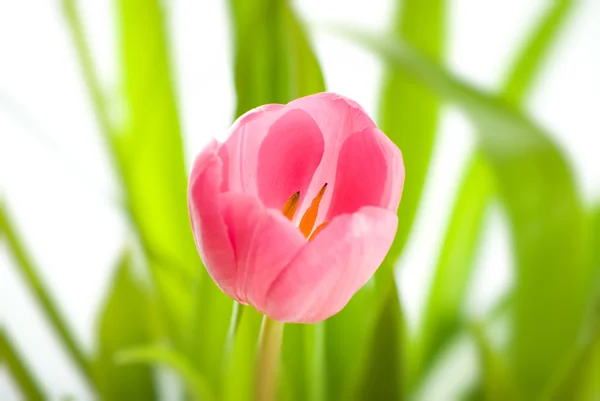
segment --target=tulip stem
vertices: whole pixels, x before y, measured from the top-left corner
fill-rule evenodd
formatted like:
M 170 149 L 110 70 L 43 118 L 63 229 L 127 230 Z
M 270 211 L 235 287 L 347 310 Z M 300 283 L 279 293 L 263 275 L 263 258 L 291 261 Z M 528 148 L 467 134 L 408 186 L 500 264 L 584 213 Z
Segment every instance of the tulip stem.
M 258 364 L 256 388 L 256 401 L 274 401 L 276 397 L 277 385 L 284 323 L 273 320 L 265 316 L 264 318 L 258 354 Z

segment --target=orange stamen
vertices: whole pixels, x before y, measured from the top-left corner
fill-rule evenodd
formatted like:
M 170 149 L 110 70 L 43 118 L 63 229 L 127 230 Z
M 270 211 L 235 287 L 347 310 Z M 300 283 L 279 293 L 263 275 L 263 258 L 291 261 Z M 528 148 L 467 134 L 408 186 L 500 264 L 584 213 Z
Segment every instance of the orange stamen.
M 317 227 L 308 238 L 308 240 L 309 242 L 313 240 L 316 236 L 318 234 L 329 224 L 329 222 L 325 222 L 317 226 Z
M 308 238 L 315 224 L 318 213 L 318 208 L 327 186 L 326 182 L 317 195 L 313 200 L 300 221 L 299 228 L 303 235 Z
M 297 208 L 300 195 L 300 194 L 299 190 L 293 194 L 292 195 L 285 204 L 282 210 L 283 215 L 290 220 L 292 220 L 294 216 L 296 209 Z

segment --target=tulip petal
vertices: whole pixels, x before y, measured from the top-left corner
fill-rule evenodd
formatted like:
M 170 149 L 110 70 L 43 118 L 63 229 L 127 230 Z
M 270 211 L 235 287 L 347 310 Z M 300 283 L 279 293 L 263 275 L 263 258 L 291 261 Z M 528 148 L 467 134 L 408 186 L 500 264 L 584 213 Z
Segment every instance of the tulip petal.
M 230 130 L 230 135 L 220 150 L 219 155 L 224 162 L 223 170 L 224 174 L 223 183 L 223 192 L 229 191 L 252 194 L 257 194 L 257 171 L 259 152 L 262 142 L 267 135 L 272 124 L 287 111 L 284 105 L 276 104 L 269 104 L 251 110 L 238 118 Z
M 221 195 L 221 209 L 224 221 L 228 228 L 229 237 L 234 250 L 237 268 L 236 297 L 241 302 L 252 305 L 260 311 L 264 309 L 266 292 L 274 279 L 289 263 L 306 243 L 305 239 L 297 228 L 277 210 L 269 209 L 263 206 L 258 199 L 247 195 L 229 192 Z
M 366 206 L 355 213 L 338 216 L 311 241 L 307 244 L 273 282 L 268 292 L 265 312 L 272 318 L 285 322 L 313 323 L 324 320 L 341 310 L 351 298 L 369 279 L 381 264 L 393 241 L 397 227 L 397 217 L 395 212 L 381 208 Z
M 191 223 L 198 251 L 210 275 L 218 286 L 228 295 L 235 298 L 235 290 L 236 268 L 233 249 L 230 242 L 228 232 L 219 209 L 222 165 L 222 161 L 217 155 L 220 145 L 214 140 L 199 154 L 194 162 L 188 189 L 188 205 Z
M 327 209 L 326 221 L 330 220 L 340 214 L 352 213 L 364 206 L 376 206 L 396 211 L 398 207 L 403 186 L 404 178 L 404 168 L 400 151 L 385 134 L 376 128 L 369 128 L 348 137 L 340 150 L 336 173 L 334 189 L 329 206 L 322 206 Z
M 355 101 L 334 93 L 325 92 L 297 99 L 289 103 L 287 107 L 299 108 L 307 112 L 317 124 L 323 135 L 325 146 L 322 161 L 315 173 L 303 203 L 299 209 L 302 214 L 309 205 L 311 199 L 315 196 L 325 183 L 333 183 L 335 179 L 339 151 L 346 140 L 351 134 L 362 131 L 367 128 L 376 127 L 373 121 Z M 329 187 L 323 199 L 323 204 L 329 204 L 333 188 Z M 322 221 L 325 215 L 322 208 L 316 221 Z
M 280 209 L 294 192 L 300 191 L 301 200 L 304 195 L 315 171 L 321 161 L 324 148 L 323 137 L 319 128 L 311 117 L 305 111 L 292 109 L 288 111 L 271 126 L 268 133 L 262 142 L 258 156 L 257 182 L 259 195 L 265 206 Z

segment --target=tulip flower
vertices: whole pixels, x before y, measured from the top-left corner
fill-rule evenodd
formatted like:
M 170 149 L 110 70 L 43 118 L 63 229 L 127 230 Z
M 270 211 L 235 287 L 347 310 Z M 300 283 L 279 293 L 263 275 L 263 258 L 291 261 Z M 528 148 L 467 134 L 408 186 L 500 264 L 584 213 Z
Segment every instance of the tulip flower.
M 214 140 L 196 157 L 189 181 L 188 198 L 190 216 L 197 249 L 211 277 L 225 293 L 242 304 L 249 304 L 272 319 L 282 322 L 313 323 L 321 321 L 340 311 L 357 291 L 369 280 L 382 262 L 392 243 L 397 229 L 397 215 L 405 174 L 401 152 L 356 103 L 349 99 L 333 93 L 321 93 L 294 100 L 287 105 L 269 104 L 250 111 L 234 122 L 229 138 L 222 144 Z

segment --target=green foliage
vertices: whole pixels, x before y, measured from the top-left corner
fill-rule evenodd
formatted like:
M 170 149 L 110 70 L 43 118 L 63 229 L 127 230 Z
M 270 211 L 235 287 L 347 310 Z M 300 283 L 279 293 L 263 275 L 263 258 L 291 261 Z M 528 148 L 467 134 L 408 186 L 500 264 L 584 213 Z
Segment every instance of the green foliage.
M 0 328 L 0 367 L 6 366 L 9 372 L 24 396 L 31 401 L 40 401 L 46 399 L 46 398 L 36 380 L 32 375 L 29 368 L 19 355 L 3 329 Z
M 427 173 L 437 130 L 440 102 L 435 92 L 415 80 L 402 69 L 391 63 L 386 63 L 386 74 L 381 90 L 379 121 L 381 128 L 398 146 L 402 151 L 405 166 L 411 177 L 407 179 L 403 190 L 402 205 L 398 212 L 400 225 L 394 243 L 387 257 L 388 264 L 392 266 L 401 254 L 411 229 L 417 210 Z M 398 4 L 398 8 L 393 27 L 393 38 L 403 39 L 420 50 L 433 60 L 439 61 L 443 59 L 446 37 L 446 0 L 406 0 Z
M 308 42 L 304 29 L 287 0 L 258 0 L 254 1 L 238 0 L 229 0 L 232 19 L 235 54 L 235 83 L 237 98 L 236 117 L 253 108 L 270 103 L 286 103 L 298 97 L 324 91 L 325 87 L 320 68 Z
M 488 203 L 493 191 L 493 179 L 485 160 L 477 153 L 470 161 L 458 193 L 437 264 L 420 328 L 414 340 L 415 354 L 411 362 L 409 376 L 410 388 L 416 387 L 423 378 L 426 370 L 432 366 L 443 349 L 464 325 L 464 318 L 462 310 L 467 286 L 470 281 L 474 260 L 475 251 Z
M 130 256 L 126 252 L 119 262 L 110 292 L 101 312 L 97 330 L 98 337 L 97 341 L 98 347 L 94 365 L 98 390 L 103 400 L 152 400 L 156 398 L 155 384 L 151 369 L 146 366 L 120 366 L 115 363 L 115 354 L 124 349 L 142 343 L 147 343 L 153 341 L 153 334 L 151 309 L 153 302 L 150 293 L 134 275 Z
M 131 369 L 141 364 L 141 369 L 147 369 L 147 364 L 159 365 L 168 367 L 177 372 L 179 376 L 184 382 L 194 401 L 212 401 L 216 399 L 210 389 L 211 387 L 201 373 L 197 371 L 192 363 L 184 356 L 175 351 L 159 347 L 150 346 L 146 347 L 142 346 L 121 351 L 115 357 L 115 361 L 120 364 L 125 366 L 125 369 Z M 119 398 L 122 399 L 151 399 L 142 397 L 138 398 Z
M 12 222 L 11 222 L 3 204 L 0 203 L 0 231 L 2 234 L 2 239 L 5 241 L 19 271 L 22 274 L 24 281 L 40 306 L 48 320 L 63 344 L 70 357 L 92 387 L 95 386 L 90 361 L 81 349 L 65 319 L 62 315 L 53 298 L 40 277 L 38 273 L 39 269 L 35 266 L 32 258 L 27 251 L 23 243 Z M 8 350 L 8 341 L 6 350 Z

